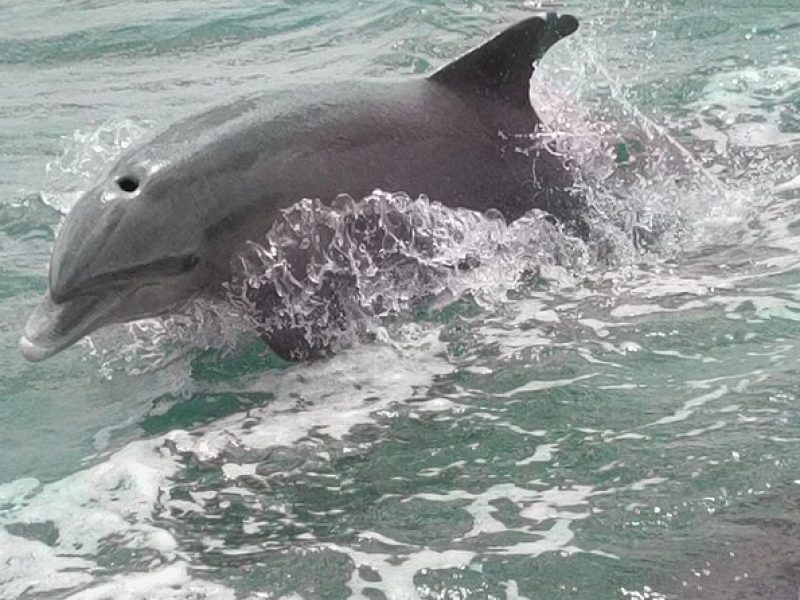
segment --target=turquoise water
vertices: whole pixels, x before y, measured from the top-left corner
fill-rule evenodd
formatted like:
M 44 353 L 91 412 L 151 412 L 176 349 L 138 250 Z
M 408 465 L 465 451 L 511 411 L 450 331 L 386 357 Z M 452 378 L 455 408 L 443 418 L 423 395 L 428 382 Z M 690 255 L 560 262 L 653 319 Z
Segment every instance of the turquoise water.
M 274 357 L 248 332 L 205 306 L 167 320 L 111 328 L 42 364 L 26 364 L 15 347 L 25 319 L 43 292 L 52 239 L 63 214 L 124 147 L 192 112 L 280 83 L 363 78 L 382 80 L 425 74 L 537 8 L 532 2 L 129 2 L 0 2 L 0 497 L 0 598 L 609 598 L 797 598 L 800 590 L 800 410 L 797 405 L 800 349 L 800 5 L 797 1 L 572 2 L 559 9 L 581 18 L 581 30 L 546 56 L 532 83 L 532 99 L 558 141 L 585 169 L 583 185 L 597 207 L 592 244 L 530 235 L 529 222 L 505 229 L 475 215 L 471 237 L 446 251 L 468 253 L 480 248 L 484 268 L 445 282 L 455 301 L 426 301 L 376 325 L 379 341 L 358 345 L 327 361 L 291 366 Z

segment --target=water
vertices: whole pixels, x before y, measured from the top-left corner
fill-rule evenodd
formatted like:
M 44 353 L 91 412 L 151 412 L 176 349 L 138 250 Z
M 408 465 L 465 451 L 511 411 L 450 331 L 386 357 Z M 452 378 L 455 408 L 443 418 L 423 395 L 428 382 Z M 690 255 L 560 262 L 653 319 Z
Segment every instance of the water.
M 445 234 L 433 255 L 417 256 L 415 285 L 436 297 L 417 302 L 367 270 L 358 275 L 393 301 L 384 315 L 365 324 L 376 339 L 347 349 L 328 361 L 290 366 L 271 355 L 222 307 L 197 307 L 172 319 L 113 328 L 41 365 L 25 364 L 15 347 L 22 324 L 43 290 L 53 231 L 76 198 L 125 146 L 193 111 L 281 82 L 423 75 L 535 8 L 534 3 L 316 2 L 56 2 L 0 3 L 0 151 L 0 398 L 0 597 L 39 598 L 797 598 L 800 588 L 798 535 L 800 416 L 797 406 L 800 328 L 800 6 L 796 0 L 748 4 L 729 0 L 653 2 L 573 2 L 564 8 L 582 18 L 580 33 L 552 50 L 534 79 L 531 95 L 560 145 L 584 166 L 584 186 L 598 209 L 588 247 L 531 221 L 506 228 L 490 218 L 444 211 L 423 200 L 379 196 L 359 203 L 407 203 Z M 446 262 L 477 253 L 481 267 L 455 276 Z

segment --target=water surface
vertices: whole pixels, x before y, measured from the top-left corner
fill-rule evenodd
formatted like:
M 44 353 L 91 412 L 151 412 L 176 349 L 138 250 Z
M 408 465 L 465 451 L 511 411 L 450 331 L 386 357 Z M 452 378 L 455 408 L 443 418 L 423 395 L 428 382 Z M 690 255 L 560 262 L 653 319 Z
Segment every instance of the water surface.
M 800 588 L 798 535 L 800 414 L 797 407 L 800 329 L 800 7 L 796 0 L 744 3 L 731 0 L 572 2 L 561 8 L 581 18 L 581 30 L 546 56 L 532 83 L 532 99 L 559 142 L 585 169 L 584 185 L 597 209 L 590 246 L 538 229 L 535 220 L 505 228 L 480 215 L 456 215 L 424 203 L 415 206 L 451 232 L 472 232 L 441 252 L 481 254 L 482 268 L 441 282 L 459 301 L 423 303 L 382 322 L 379 338 L 317 363 L 287 366 L 230 322 L 204 314 L 110 329 L 40 365 L 24 363 L 15 346 L 25 319 L 44 290 L 53 232 L 79 195 L 126 146 L 192 112 L 278 85 L 351 78 L 390 79 L 424 75 L 537 8 L 531 2 L 206 2 L 7 1 L 0 3 L 0 267 L 0 596 L 11 598 L 701 598 L 796 599 Z

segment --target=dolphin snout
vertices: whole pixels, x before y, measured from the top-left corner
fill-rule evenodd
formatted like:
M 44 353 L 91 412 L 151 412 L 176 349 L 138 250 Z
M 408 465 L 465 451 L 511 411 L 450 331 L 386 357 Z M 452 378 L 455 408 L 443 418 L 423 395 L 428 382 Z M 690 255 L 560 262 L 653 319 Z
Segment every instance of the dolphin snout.
M 78 297 L 62 303 L 56 303 L 48 292 L 28 319 L 19 342 L 19 350 L 25 358 L 33 362 L 41 361 L 68 347 L 101 325 L 102 314 L 96 310 L 101 298 L 94 296 Z
M 31 361 L 37 362 L 45 359 L 57 352 L 56 331 L 56 327 L 58 312 L 58 305 L 54 303 L 48 292 L 26 322 L 23 334 L 19 341 L 19 348 L 24 357 Z
M 52 349 L 40 346 L 30 341 L 24 334 L 19 341 L 19 349 L 24 358 L 32 362 L 40 362 L 51 356 L 55 353 Z

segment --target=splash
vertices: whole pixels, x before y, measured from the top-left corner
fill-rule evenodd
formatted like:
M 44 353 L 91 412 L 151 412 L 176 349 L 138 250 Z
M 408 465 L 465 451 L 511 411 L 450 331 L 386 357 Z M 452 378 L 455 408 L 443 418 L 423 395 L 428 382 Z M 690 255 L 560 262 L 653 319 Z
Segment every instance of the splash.
M 248 250 L 235 258 L 235 278 L 227 286 L 229 302 L 243 314 L 253 315 L 254 327 L 268 335 L 277 330 L 301 331 L 309 347 L 333 349 L 385 330 L 383 324 L 407 315 L 422 298 L 451 302 L 468 294 L 480 306 L 487 309 L 501 303 L 523 274 L 551 268 L 550 277 L 568 280 L 585 271 L 591 261 L 586 243 L 568 235 L 537 210 L 509 225 L 499 214 L 448 208 L 423 196 L 413 200 L 406 195 L 378 191 L 359 201 L 342 195 L 329 206 L 307 199 L 283 211 L 262 242 L 250 242 Z
M 140 120 L 125 119 L 107 121 L 92 131 L 76 130 L 70 138 L 65 138 L 65 148 L 61 155 L 46 164 L 45 168 L 48 181 L 47 187 L 58 192 L 44 191 L 41 196 L 45 203 L 65 214 L 70 210 L 85 191 L 90 188 L 110 163 L 117 159 L 124 151 L 143 138 L 152 129 L 152 123 Z
M 649 258 L 658 260 L 669 258 L 728 234 L 732 224 L 741 222 L 749 196 L 717 175 L 714 168 L 696 155 L 666 127 L 645 114 L 628 96 L 621 83 L 607 71 L 602 62 L 588 46 L 573 41 L 570 49 L 577 58 L 549 73 L 537 73 L 532 82 L 533 95 L 542 104 L 538 111 L 549 129 L 548 135 L 557 150 L 579 166 L 576 188 L 588 201 L 592 210 L 593 235 L 597 246 L 608 245 L 612 250 L 615 265 Z

